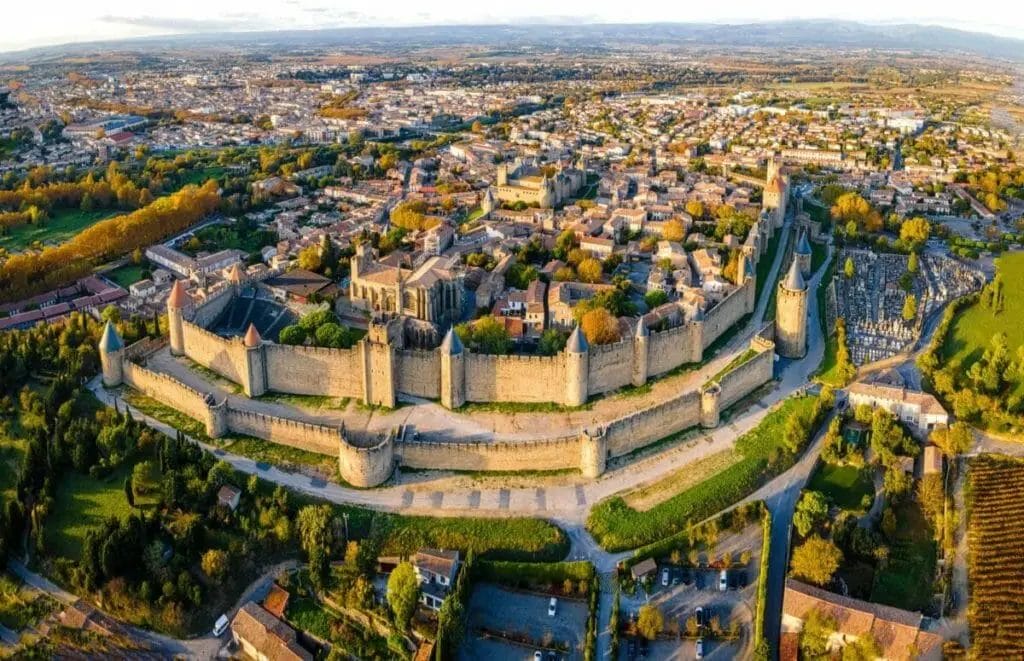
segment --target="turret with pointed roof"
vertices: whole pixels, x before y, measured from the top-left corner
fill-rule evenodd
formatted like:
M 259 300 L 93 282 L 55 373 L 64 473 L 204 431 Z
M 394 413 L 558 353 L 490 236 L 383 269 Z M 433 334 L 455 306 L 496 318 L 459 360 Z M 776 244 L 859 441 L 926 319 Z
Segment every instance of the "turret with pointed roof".
M 181 280 L 175 280 L 167 301 L 170 352 L 177 357 L 185 354 L 184 331 L 184 311 L 191 301 L 185 291 L 184 286 Z
M 441 350 L 442 354 L 450 355 L 461 354 L 463 351 L 463 346 L 458 335 L 454 330 L 454 327 L 450 327 L 443 340 L 441 346 Z
M 801 273 L 798 257 L 795 254 L 785 279 L 778 284 L 775 332 L 776 352 L 781 356 L 792 358 L 802 358 L 806 353 L 808 296 L 808 287 Z
M 123 354 L 124 344 L 112 322 L 108 320 L 98 344 L 101 362 L 102 380 L 106 387 L 117 387 L 123 382 Z
M 262 338 L 254 324 L 251 321 L 243 340 L 244 345 L 249 348 L 259 347 L 263 339 Z
M 793 259 L 786 277 L 782 284 L 784 288 L 792 292 L 804 291 L 806 288 L 806 284 L 801 272 L 800 266 L 797 260 Z
M 584 333 L 578 324 L 568 339 L 564 352 L 566 375 L 566 390 L 564 404 L 568 406 L 581 406 L 586 403 L 589 393 L 589 347 Z

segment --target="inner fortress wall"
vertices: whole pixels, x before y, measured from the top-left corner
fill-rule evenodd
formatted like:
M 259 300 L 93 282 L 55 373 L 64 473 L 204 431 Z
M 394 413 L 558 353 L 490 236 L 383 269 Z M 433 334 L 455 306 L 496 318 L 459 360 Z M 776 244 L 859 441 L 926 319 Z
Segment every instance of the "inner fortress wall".
M 123 362 L 123 381 L 145 395 L 177 410 L 201 422 L 205 422 L 208 416 L 208 406 L 204 399 L 204 394 L 165 374 L 154 372 L 138 364 L 128 361 Z
M 398 443 L 397 451 L 401 458 L 400 464 L 413 468 L 482 471 L 556 470 L 580 468 L 580 440 L 577 436 L 547 440 L 516 442 L 455 442 L 451 443 L 418 441 Z
M 501 356 L 467 353 L 465 365 L 465 384 L 466 400 L 473 402 L 563 402 L 569 372 L 565 368 L 565 353 L 550 357 L 536 356 Z
M 648 351 L 649 371 L 649 378 L 666 373 L 685 363 L 699 362 L 701 358 L 700 351 L 700 336 L 701 324 L 692 322 L 688 322 L 683 325 L 660 332 L 654 332 L 650 334 Z
M 191 316 L 191 322 L 205 329 L 215 322 L 224 310 L 230 303 L 234 295 L 234 291 L 232 287 L 223 287 L 212 295 L 195 308 Z
M 707 313 L 703 326 L 703 335 L 701 347 L 703 351 L 724 333 L 728 329 L 751 310 L 747 310 L 748 288 L 755 288 L 755 279 L 747 278 L 742 285 L 734 290 Z
M 724 410 L 772 379 L 774 364 L 774 349 L 770 346 L 766 348 L 761 348 L 758 354 L 736 368 L 723 375 L 718 381 L 721 391 L 719 398 L 720 409 Z
M 268 389 L 276 392 L 320 396 L 363 398 L 361 359 L 358 348 L 338 349 L 282 345 L 266 342 L 262 346 L 266 360 L 266 372 L 268 380 Z
M 247 371 L 245 350 L 239 338 L 224 338 L 201 327 L 184 321 L 182 325 L 186 355 L 195 362 L 238 384 L 244 384 L 247 379 Z
M 440 355 L 438 351 L 404 350 L 398 352 L 397 387 L 400 393 L 422 398 L 435 399 L 440 398 Z
M 696 391 L 689 391 L 652 407 L 627 415 L 608 424 L 605 428 L 605 435 L 609 454 L 613 457 L 620 456 L 647 445 L 655 441 L 698 424 L 700 420 L 700 393 Z
M 588 386 L 588 394 L 593 395 L 615 390 L 632 384 L 633 339 L 629 338 L 612 344 L 590 346 Z
M 230 430 L 237 433 L 253 436 L 284 445 L 331 456 L 337 456 L 341 439 L 340 429 L 332 427 L 310 424 L 294 420 L 247 411 L 241 411 L 228 406 L 227 413 L 227 423 Z

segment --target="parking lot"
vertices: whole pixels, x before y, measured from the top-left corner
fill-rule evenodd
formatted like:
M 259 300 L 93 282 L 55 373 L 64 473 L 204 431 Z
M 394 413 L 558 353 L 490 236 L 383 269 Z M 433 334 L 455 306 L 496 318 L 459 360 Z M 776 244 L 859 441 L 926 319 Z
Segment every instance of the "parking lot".
M 532 660 L 540 645 L 551 646 L 552 642 L 568 644 L 569 652 L 555 654 L 559 661 L 583 658 L 583 644 L 588 612 L 587 601 L 571 601 L 558 597 L 556 616 L 548 616 L 549 596 L 512 591 L 493 584 L 482 583 L 475 586 L 468 606 L 469 622 L 466 638 L 459 650 L 459 658 L 466 661 L 481 659 L 500 661 Z M 524 645 L 498 639 L 481 637 L 480 628 L 512 634 L 525 634 L 534 644 Z M 549 658 L 545 650 L 545 661 Z
M 645 655 L 639 642 L 632 644 L 625 635 L 620 645 L 620 659 L 644 658 L 654 660 L 695 659 L 695 641 L 687 639 L 680 641 L 679 634 L 685 635 L 687 619 L 695 616 L 697 607 L 701 607 L 707 633 L 712 618 L 717 617 L 722 630 L 727 632 L 734 623 L 740 630 L 736 641 L 717 641 L 704 637 L 704 659 L 722 659 L 746 658 L 750 654 L 753 617 L 755 606 L 761 535 L 760 525 L 752 525 L 739 534 L 723 536 L 715 550 L 717 554 L 728 552 L 737 554 L 744 550 L 751 551 L 750 562 L 743 568 L 728 570 L 727 590 L 720 590 L 720 569 L 685 568 L 660 564 L 647 591 L 639 587 L 634 595 L 621 594 L 620 621 L 625 622 L 635 618 L 643 605 L 649 603 L 658 607 L 664 615 L 666 638 L 648 643 Z

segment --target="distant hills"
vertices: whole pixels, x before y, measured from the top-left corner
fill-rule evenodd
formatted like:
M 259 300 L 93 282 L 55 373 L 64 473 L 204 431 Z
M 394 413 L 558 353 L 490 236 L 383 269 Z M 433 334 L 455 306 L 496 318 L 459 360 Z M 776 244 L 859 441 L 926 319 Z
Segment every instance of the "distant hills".
M 816 19 L 734 24 L 680 23 L 558 25 L 554 24 L 464 25 L 407 27 L 364 27 L 264 32 L 211 32 L 45 47 L 0 55 L 0 60 L 27 59 L 73 53 L 95 52 L 101 46 L 106 53 L 113 49 L 140 52 L 191 47 L 216 49 L 233 48 L 264 50 L 358 46 L 386 50 L 393 48 L 470 45 L 489 46 L 506 51 L 529 47 L 598 50 L 620 48 L 629 44 L 693 46 L 795 48 L 869 49 L 965 53 L 1024 62 L 1024 40 L 935 26 L 912 24 L 867 24 L 858 22 Z

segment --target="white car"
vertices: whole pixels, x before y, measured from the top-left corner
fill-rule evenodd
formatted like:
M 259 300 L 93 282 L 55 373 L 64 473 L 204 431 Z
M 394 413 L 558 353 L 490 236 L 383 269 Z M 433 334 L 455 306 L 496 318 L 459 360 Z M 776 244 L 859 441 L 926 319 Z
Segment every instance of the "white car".
M 554 597 L 552 597 L 549 602 L 548 611 L 548 615 L 553 617 L 556 613 L 557 605 L 557 599 Z
M 725 592 L 728 588 L 728 575 L 727 570 L 722 569 L 720 573 L 719 582 L 719 590 Z
M 534 661 L 543 661 L 543 655 L 542 651 L 539 650 L 535 651 L 535 652 L 533 657 Z
M 227 629 L 229 625 L 229 621 L 226 615 L 222 614 L 216 622 L 212 632 L 214 637 L 220 637 Z
M 662 571 L 661 583 L 663 587 L 668 587 L 670 580 L 670 571 L 668 568 L 664 568 Z
M 703 639 L 699 637 L 696 642 L 695 651 L 695 658 L 699 660 L 703 658 L 704 654 L 703 643 Z

